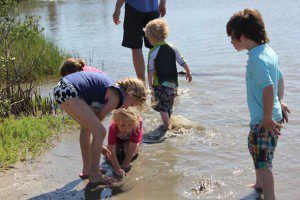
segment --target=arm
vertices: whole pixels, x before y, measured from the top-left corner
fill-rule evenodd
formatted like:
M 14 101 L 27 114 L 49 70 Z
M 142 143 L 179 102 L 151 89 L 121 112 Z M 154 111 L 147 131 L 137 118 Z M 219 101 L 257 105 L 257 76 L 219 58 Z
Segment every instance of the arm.
M 269 85 L 263 89 L 263 108 L 264 114 L 263 119 L 261 125 L 265 130 L 265 134 L 267 134 L 269 131 L 272 134 L 277 133 L 275 134 L 280 134 L 278 128 L 283 126 L 277 123 L 276 123 L 272 117 L 273 108 L 274 104 L 274 92 L 273 85 Z
M 166 5 L 165 7 L 166 3 L 166 0 L 160 0 L 159 7 L 159 9 L 160 17 L 164 17 L 166 13 Z
M 130 141 L 128 145 L 128 148 L 127 149 L 125 158 L 122 164 L 122 167 L 128 167 L 129 163 L 130 165 L 131 160 L 138 148 L 138 143 L 134 143 Z
M 283 121 L 289 122 L 288 121 L 288 113 L 290 113 L 290 111 L 289 107 L 285 104 L 283 100 L 284 92 L 284 80 L 285 79 L 281 78 L 278 83 L 278 97 L 282 110 L 283 117 Z
M 120 10 L 123 5 L 125 1 L 126 0 L 117 0 L 114 13 L 113 14 L 113 20 L 116 25 L 120 24 L 121 23 L 120 18 Z
M 186 72 L 186 79 L 189 81 L 187 82 L 191 82 L 192 81 L 192 77 L 191 72 L 187 64 L 186 63 L 185 59 L 183 57 L 175 46 L 172 46 L 172 47 L 175 52 L 176 57 L 176 61 L 179 65 L 183 67 Z
M 108 145 L 108 149 L 109 149 L 111 153 L 111 157 L 110 155 L 109 159 L 113 167 L 118 175 L 124 175 L 125 172 L 124 171 L 119 164 L 118 159 L 117 161 L 116 150 L 116 145 Z
M 107 115 L 109 113 L 116 108 L 119 103 L 120 99 L 118 92 L 114 89 L 112 88 L 108 88 L 107 91 L 106 98 L 107 102 L 101 107 L 97 114 L 98 117 L 100 121 L 104 120 L 104 119 Z

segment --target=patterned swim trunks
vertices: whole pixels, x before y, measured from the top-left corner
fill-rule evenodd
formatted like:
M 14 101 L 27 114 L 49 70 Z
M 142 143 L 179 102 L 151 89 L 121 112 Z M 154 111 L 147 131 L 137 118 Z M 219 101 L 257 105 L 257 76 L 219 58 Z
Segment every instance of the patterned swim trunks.
M 59 83 L 55 86 L 53 91 L 54 95 L 54 98 L 58 104 L 61 104 L 66 101 L 72 98 L 78 98 L 78 94 L 76 90 L 68 81 L 63 78 L 62 78 Z
M 154 105 L 151 107 L 155 110 L 159 112 L 166 112 L 171 116 L 173 105 L 175 97 L 175 88 L 166 87 L 166 86 L 161 85 L 159 86 L 155 86 L 153 87 L 155 99 Z
M 264 130 L 263 128 L 259 129 L 259 124 L 250 124 L 250 132 L 248 138 L 248 148 L 251 155 L 253 159 L 255 169 L 272 169 L 272 162 L 274 155 L 275 149 L 277 145 L 278 137 L 277 133 L 273 135 L 270 133 L 267 135 L 264 134 Z

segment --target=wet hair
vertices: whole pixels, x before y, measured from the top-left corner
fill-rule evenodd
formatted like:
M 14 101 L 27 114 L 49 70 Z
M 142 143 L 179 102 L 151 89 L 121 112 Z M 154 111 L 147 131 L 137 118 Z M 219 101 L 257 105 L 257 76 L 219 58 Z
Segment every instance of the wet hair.
M 226 27 L 227 31 L 227 35 L 234 39 L 240 40 L 241 36 L 243 35 L 247 38 L 257 43 L 257 44 L 261 44 L 268 43 L 269 41 L 265 27 L 264 22 L 261 15 L 259 11 L 255 9 L 251 9 L 247 8 L 234 14 L 230 19 L 228 22 Z
M 166 20 L 162 19 L 164 18 L 159 18 L 151 21 L 147 24 L 144 30 L 145 32 L 145 36 L 152 39 L 156 42 L 160 42 L 164 41 L 167 37 L 169 32 L 169 29 Z
M 83 69 L 83 68 L 86 64 L 84 60 L 85 59 L 82 59 L 68 58 L 64 63 L 61 68 L 60 71 L 61 76 L 63 77 L 76 72 L 84 70 Z
M 139 118 L 138 111 L 132 107 L 130 107 L 126 109 L 125 108 L 121 108 L 117 109 L 112 112 L 112 122 L 113 122 L 117 124 L 121 122 L 123 120 L 130 120 L 128 121 L 132 122 L 133 126 L 134 129 L 138 128 L 139 124 Z
M 124 93 L 126 95 L 130 95 L 134 100 L 134 101 L 138 102 L 141 106 L 146 102 L 148 91 L 145 86 L 144 82 L 142 80 L 135 78 L 130 77 L 132 78 L 127 78 L 120 80 L 116 83 L 121 89 Z

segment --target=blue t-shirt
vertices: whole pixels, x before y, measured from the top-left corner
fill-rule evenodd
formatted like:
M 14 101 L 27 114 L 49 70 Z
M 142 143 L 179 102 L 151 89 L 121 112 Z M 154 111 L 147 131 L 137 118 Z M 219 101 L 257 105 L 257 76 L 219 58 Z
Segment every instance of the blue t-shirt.
M 273 119 L 278 122 L 282 119 L 282 113 L 281 106 L 278 99 L 278 81 L 282 78 L 282 74 L 279 68 L 279 62 L 278 57 L 271 47 L 266 44 L 262 44 L 252 49 L 248 52 L 249 58 L 247 62 L 246 71 L 247 100 L 248 105 L 250 112 L 251 121 L 249 122 L 252 124 L 260 124 L 263 118 L 264 113 L 263 106 L 263 89 L 268 86 L 273 85 L 274 89 L 274 98 L 273 115 Z
M 105 99 L 107 88 L 112 87 L 116 89 L 118 91 L 120 99 L 119 103 L 117 107 L 118 108 L 122 106 L 124 101 L 124 95 L 122 91 L 118 86 L 114 85 L 114 82 L 107 75 L 99 73 L 91 72 L 86 72 L 82 71 L 65 76 L 64 79 L 70 83 L 76 90 L 80 98 L 90 105 L 93 105 L 98 104 L 102 105 L 106 102 Z
M 125 3 L 129 4 L 131 6 L 137 10 L 141 12 L 149 12 L 158 11 L 158 0 L 125 0 Z

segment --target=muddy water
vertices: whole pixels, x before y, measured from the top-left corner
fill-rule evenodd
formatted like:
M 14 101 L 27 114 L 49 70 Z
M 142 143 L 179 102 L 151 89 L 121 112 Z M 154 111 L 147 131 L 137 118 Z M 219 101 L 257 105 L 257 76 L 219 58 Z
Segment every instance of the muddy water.
M 161 143 L 145 144 L 139 157 L 129 175 L 123 188 L 116 191 L 105 190 L 103 195 L 100 191 L 94 194 L 98 197 L 117 193 L 113 199 L 255 199 L 254 191 L 244 186 L 254 181 L 254 172 L 251 159 L 247 149 L 247 139 L 249 115 L 246 103 L 245 88 L 245 66 L 247 58 L 246 52 L 237 53 L 231 46 L 225 31 L 226 22 L 234 12 L 246 7 L 258 8 L 264 17 L 272 46 L 280 58 L 281 67 L 286 81 L 285 100 L 292 109 L 289 123 L 283 130 L 279 141 L 274 160 L 275 189 L 278 199 L 299 199 L 300 171 L 299 147 L 300 111 L 300 86 L 299 82 L 300 66 L 299 50 L 300 42 L 300 21 L 299 12 L 300 2 L 291 0 L 241 1 L 237 0 L 223 1 L 176 0 L 168 2 L 167 18 L 170 28 L 169 41 L 175 43 L 187 60 L 194 75 L 193 83 L 189 84 L 185 82 L 184 77 L 180 78 L 180 96 L 174 107 L 174 113 L 185 117 L 192 121 L 207 127 L 206 133 L 193 130 L 166 133 L 162 138 L 156 137 L 156 132 L 152 133 Z M 131 61 L 130 50 L 121 47 L 122 27 L 114 25 L 111 18 L 114 6 L 114 0 L 86 1 L 73 0 L 75 1 L 45 1 L 24 3 L 21 8 L 23 14 L 33 14 L 41 16 L 41 23 L 47 35 L 68 51 L 79 54 L 97 66 L 105 65 L 104 70 L 115 79 L 126 76 L 134 76 Z M 57 199 L 64 197 L 68 199 L 89 197 L 93 195 L 83 190 L 85 184 L 76 179 L 81 165 L 77 132 L 63 134 L 62 142 L 32 164 L 22 162 L 19 167 L 1 175 L 0 188 L 0 199 L 52 198 Z M 150 111 L 144 114 L 146 133 L 154 130 L 160 125 L 160 119 L 156 112 Z M 50 83 L 42 90 L 46 95 L 54 83 Z

